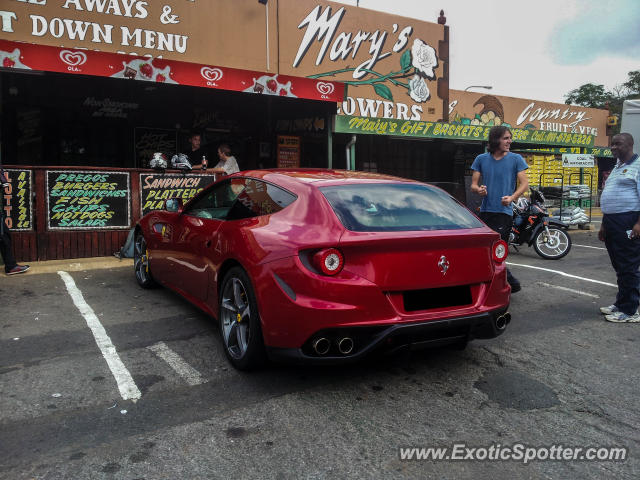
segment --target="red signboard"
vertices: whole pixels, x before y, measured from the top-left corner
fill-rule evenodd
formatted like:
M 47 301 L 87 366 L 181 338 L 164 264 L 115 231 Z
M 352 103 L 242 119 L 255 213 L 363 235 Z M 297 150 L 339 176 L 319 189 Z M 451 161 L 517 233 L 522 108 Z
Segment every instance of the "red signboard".
M 27 70 L 35 70 L 130 79 L 162 83 L 167 83 L 245 92 L 335 102 L 342 102 L 344 94 L 344 85 L 340 83 L 306 78 L 198 64 L 155 58 L 133 56 L 87 50 L 46 46 L 0 40 L 0 67 Z

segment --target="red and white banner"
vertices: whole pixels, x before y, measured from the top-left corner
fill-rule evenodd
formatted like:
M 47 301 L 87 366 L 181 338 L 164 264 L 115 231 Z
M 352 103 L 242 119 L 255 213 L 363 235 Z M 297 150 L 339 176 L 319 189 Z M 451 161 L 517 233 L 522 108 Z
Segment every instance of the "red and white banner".
M 0 67 L 27 70 L 34 70 L 130 79 L 161 83 L 169 83 L 270 95 L 336 102 L 342 102 L 344 94 L 344 84 L 337 82 L 305 78 L 207 65 L 187 63 L 178 61 L 69 48 L 63 48 L 0 40 Z

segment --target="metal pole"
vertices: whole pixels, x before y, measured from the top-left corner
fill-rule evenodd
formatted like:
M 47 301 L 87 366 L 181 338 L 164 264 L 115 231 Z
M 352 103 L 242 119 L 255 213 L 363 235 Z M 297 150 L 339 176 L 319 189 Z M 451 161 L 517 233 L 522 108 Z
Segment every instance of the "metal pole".
M 356 135 L 352 135 L 351 140 L 347 144 L 345 148 L 346 158 L 346 170 L 355 170 L 355 151 Z
M 326 120 L 325 124 L 327 129 L 327 152 L 328 168 L 332 170 L 333 157 L 332 153 L 333 147 L 333 143 L 332 132 L 333 128 L 332 119 L 332 115 L 327 113 Z
M 268 2 L 266 2 L 265 5 L 266 30 L 266 51 L 267 71 L 271 70 L 270 69 L 270 62 L 269 41 L 269 25 L 268 6 Z

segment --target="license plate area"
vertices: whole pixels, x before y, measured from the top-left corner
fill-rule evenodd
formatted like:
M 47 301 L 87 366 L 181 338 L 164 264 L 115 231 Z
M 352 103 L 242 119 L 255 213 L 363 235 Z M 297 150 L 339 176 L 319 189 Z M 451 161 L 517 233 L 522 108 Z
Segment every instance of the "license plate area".
M 469 306 L 473 303 L 470 285 L 465 285 L 461 286 L 456 286 L 417 290 L 403 291 L 403 307 L 406 312 L 413 312 L 417 311 L 457 307 Z

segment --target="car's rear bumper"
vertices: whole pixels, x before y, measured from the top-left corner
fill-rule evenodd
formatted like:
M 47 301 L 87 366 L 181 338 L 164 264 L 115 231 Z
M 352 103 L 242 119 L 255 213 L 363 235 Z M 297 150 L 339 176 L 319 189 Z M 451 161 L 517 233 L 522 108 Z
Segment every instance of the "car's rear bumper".
M 301 348 L 290 348 L 266 347 L 269 358 L 275 361 L 294 363 L 325 364 L 336 364 L 356 361 L 374 352 L 392 352 L 404 348 L 421 349 L 452 344 L 460 344 L 476 338 L 493 338 L 502 334 L 510 320 L 510 315 L 505 308 L 475 315 L 424 322 L 396 324 L 381 326 L 342 327 L 328 329 L 316 332 Z M 329 340 L 330 348 L 326 354 L 318 354 L 313 347 L 315 341 L 322 338 Z M 340 353 L 338 343 L 345 337 L 353 340 L 353 350 L 348 353 Z
M 449 305 L 425 304 L 406 308 L 403 292 L 384 291 L 377 285 L 359 276 L 346 271 L 335 277 L 327 277 L 313 274 L 301 265 L 297 259 L 285 259 L 250 273 L 255 283 L 265 345 L 279 349 L 304 349 L 305 345 L 323 331 L 343 331 L 367 329 L 374 331 L 377 335 L 394 326 L 411 328 L 416 325 L 423 325 L 429 329 L 435 329 L 434 325 L 462 325 L 466 323 L 485 323 L 494 318 L 493 312 L 504 312 L 508 308 L 510 291 L 506 278 L 506 268 L 502 265 L 497 266 L 493 276 L 489 281 L 468 286 L 472 299 L 454 296 L 454 303 Z M 433 297 L 433 292 L 427 292 L 429 297 Z

